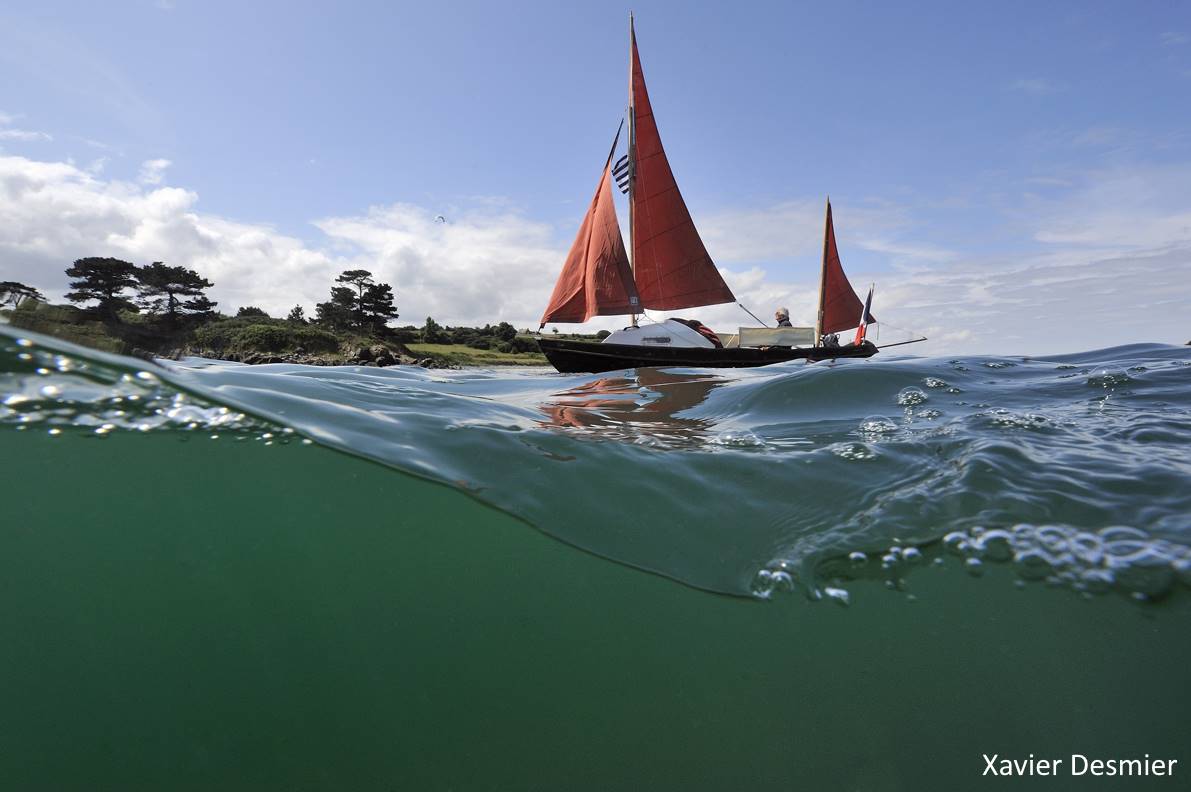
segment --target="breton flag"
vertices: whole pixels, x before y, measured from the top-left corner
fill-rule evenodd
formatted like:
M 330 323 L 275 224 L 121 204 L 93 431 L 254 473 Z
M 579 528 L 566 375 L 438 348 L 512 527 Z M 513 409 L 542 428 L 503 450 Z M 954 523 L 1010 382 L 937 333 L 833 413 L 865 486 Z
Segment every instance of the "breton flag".
M 875 285 L 871 285 L 863 308 L 854 342 L 854 345 L 859 346 L 865 339 L 867 325 L 872 319 L 870 312 L 872 298 Z

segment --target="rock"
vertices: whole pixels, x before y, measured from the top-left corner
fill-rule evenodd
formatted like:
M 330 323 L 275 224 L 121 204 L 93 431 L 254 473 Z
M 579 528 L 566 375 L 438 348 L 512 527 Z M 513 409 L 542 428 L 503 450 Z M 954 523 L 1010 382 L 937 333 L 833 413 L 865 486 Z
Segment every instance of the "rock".
M 372 350 L 365 347 L 356 347 L 349 356 L 350 361 L 351 360 L 362 362 L 367 362 L 373 360 Z
M 371 347 L 370 351 L 372 358 L 378 366 L 388 366 L 396 364 L 396 360 L 390 351 L 383 346 L 378 345 Z

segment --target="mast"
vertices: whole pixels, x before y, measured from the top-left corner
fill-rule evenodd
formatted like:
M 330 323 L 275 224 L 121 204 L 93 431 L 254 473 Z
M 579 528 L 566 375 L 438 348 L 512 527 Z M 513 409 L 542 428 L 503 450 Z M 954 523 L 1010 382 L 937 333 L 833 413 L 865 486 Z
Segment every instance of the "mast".
M 632 10 L 629 17 L 630 24 L 629 59 L 628 109 L 627 114 L 629 126 L 628 137 L 628 166 L 629 170 L 628 187 L 629 241 L 627 249 L 630 273 L 634 273 L 634 213 L 633 209 L 636 159 L 636 126 L 633 93 L 633 59 L 632 54 L 635 35 Z M 637 313 L 632 313 L 631 318 L 631 327 L 638 327 Z
M 821 271 L 819 287 L 818 302 L 814 339 L 814 346 L 818 347 L 821 341 L 824 318 L 824 305 L 826 286 L 828 252 L 831 212 L 829 195 L 826 204 L 826 213 Z

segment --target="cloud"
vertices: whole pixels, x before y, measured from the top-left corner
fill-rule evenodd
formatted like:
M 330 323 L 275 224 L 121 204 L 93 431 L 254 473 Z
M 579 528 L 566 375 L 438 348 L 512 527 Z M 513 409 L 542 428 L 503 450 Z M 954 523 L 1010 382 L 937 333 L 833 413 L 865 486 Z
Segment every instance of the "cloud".
M 47 142 L 53 139 L 51 135 L 45 132 L 20 129 L 11 126 L 24 116 L 0 112 L 0 140 L 11 140 L 23 142 Z
M 137 180 L 146 185 L 160 185 L 164 179 L 164 171 L 171 166 L 172 162 L 167 159 L 156 159 L 143 162 Z
M 1011 89 L 1034 96 L 1043 96 L 1053 94 L 1063 90 L 1062 86 L 1050 80 L 1043 78 L 1020 78 L 1010 85 Z
M 44 132 L 10 128 L 0 129 L 0 140 L 14 140 L 23 142 L 46 141 L 52 141 L 52 136 Z
M 1160 41 L 1163 46 L 1179 46 L 1191 42 L 1191 35 L 1184 32 L 1172 31 L 1168 31 L 1160 34 Z

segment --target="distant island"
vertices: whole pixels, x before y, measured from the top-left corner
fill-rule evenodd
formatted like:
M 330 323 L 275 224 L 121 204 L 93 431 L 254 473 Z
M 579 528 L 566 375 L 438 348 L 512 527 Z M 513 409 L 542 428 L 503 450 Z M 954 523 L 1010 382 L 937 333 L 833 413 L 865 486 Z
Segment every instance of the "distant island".
M 0 282 L 0 315 L 12 325 L 101 350 L 147 358 L 197 356 L 252 364 L 288 362 L 312 365 L 385 365 L 408 364 L 439 368 L 546 364 L 529 329 L 519 330 L 506 322 L 480 327 L 444 327 L 428 316 L 422 326 L 390 327 L 398 317 L 392 285 L 376 282 L 368 270 L 346 270 L 334 279 L 327 302 L 318 303 L 311 319 L 298 304 L 284 318 L 272 317 L 256 306 L 239 307 L 235 315 L 223 315 L 205 294 L 214 284 L 195 271 L 158 262 L 142 266 L 114 258 L 89 257 L 76 260 L 65 272 L 72 280 L 66 297 L 73 305 L 50 304 L 38 288 L 13 281 Z

